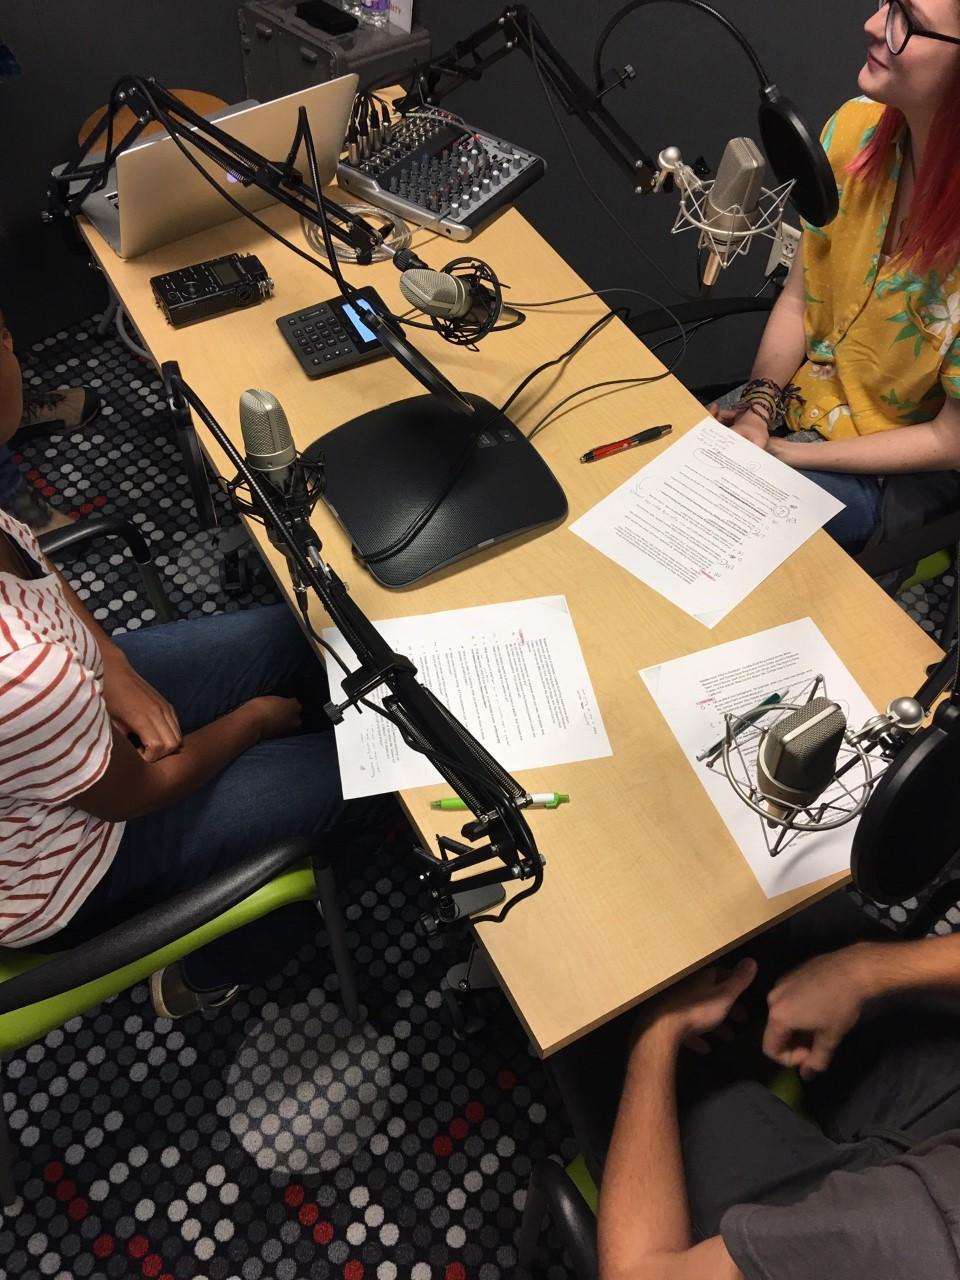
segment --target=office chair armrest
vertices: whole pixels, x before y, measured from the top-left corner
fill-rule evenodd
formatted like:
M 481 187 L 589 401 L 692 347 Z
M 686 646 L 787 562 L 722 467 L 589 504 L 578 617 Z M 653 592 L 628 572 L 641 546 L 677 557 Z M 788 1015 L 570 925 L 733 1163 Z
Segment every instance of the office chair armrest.
M 953 511 L 901 536 L 866 548 L 854 557 L 859 566 L 874 577 L 912 565 L 927 556 L 955 544 L 960 536 L 960 512 Z
M 770 312 L 776 299 L 768 297 L 739 298 L 707 299 L 675 304 L 670 307 L 682 325 L 694 324 L 705 320 L 722 319 L 733 315 Z M 628 321 L 628 327 L 638 337 L 676 326 L 662 307 L 639 314 Z
M 544 1212 L 548 1214 L 554 1230 L 573 1263 L 573 1271 L 579 1280 L 598 1280 L 597 1219 L 572 1180 L 563 1168 L 551 1161 L 544 1161 L 534 1168 L 528 1190 L 528 1205 L 525 1211 L 518 1242 L 518 1260 L 521 1266 L 530 1268 L 541 1231 Z
M 181 938 L 244 900 L 288 867 L 314 856 L 320 861 L 317 837 L 299 837 L 285 840 L 255 854 L 222 873 L 61 954 L 5 982 L 0 983 L 0 1016 L 104 977 Z M 55 934 L 50 945 L 56 947 Z
M 137 565 L 148 598 L 160 622 L 171 621 L 175 615 L 158 574 L 146 539 L 131 521 L 116 515 L 93 515 L 68 527 L 41 535 L 39 542 L 44 554 L 52 558 L 65 551 L 81 547 L 102 537 L 118 537 L 125 543 Z

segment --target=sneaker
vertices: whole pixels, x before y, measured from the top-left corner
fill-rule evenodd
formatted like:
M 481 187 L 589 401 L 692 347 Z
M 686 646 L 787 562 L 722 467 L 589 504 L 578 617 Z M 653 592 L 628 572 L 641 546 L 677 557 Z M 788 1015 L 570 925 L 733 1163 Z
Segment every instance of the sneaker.
M 157 1016 L 169 1019 L 177 1019 L 198 1011 L 222 1008 L 232 1003 L 239 993 L 239 986 L 234 986 L 220 991 L 203 993 L 195 992 L 187 986 L 178 961 L 153 974 L 150 980 L 150 997 Z
M 81 385 L 64 390 L 51 391 L 30 395 L 25 393 L 23 413 L 19 430 L 74 430 L 88 424 L 97 414 L 102 406 L 99 394 L 92 388 Z
M 55 530 L 68 527 L 76 522 L 76 517 L 54 508 L 49 504 L 32 487 L 26 487 L 9 500 L 5 510 L 18 521 L 28 526 L 37 537 Z

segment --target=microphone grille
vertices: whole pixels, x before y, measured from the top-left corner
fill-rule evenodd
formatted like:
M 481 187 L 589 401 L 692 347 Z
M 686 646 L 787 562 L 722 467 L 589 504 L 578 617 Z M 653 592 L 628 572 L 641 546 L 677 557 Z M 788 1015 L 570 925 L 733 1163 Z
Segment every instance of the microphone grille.
M 240 396 L 240 418 L 242 435 L 246 451 L 251 454 L 264 455 L 277 453 L 293 448 L 292 435 L 284 409 L 272 393 L 259 389 L 249 389 Z
M 763 156 L 755 142 L 747 136 L 728 140 L 706 201 L 709 225 L 723 231 L 737 229 L 738 216 L 751 213 L 755 209 L 761 195 L 766 167 Z
M 442 313 L 448 308 L 452 311 L 461 303 L 465 295 L 464 286 L 460 280 L 449 273 L 426 269 L 409 269 L 402 274 L 399 281 L 400 290 L 407 303 L 431 314 Z
M 846 725 L 846 719 L 838 704 L 826 697 L 819 697 L 779 720 L 769 731 L 763 743 L 763 764 L 768 771 L 789 788 L 804 789 L 821 781 L 825 784 L 834 770 Z

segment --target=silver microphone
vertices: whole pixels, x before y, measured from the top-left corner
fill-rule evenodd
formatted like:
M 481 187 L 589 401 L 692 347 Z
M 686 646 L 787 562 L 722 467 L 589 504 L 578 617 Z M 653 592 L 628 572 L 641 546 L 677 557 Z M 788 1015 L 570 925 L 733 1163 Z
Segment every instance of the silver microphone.
M 262 474 L 278 489 L 285 492 L 290 488 L 294 478 L 297 453 L 285 411 L 272 393 L 258 389 L 249 389 L 240 395 L 239 408 L 240 424 L 246 459 L 250 468 Z
M 759 211 L 758 203 L 762 195 L 766 168 L 762 153 L 752 139 L 740 136 L 728 142 L 720 162 L 714 182 L 704 201 L 704 221 L 709 229 L 705 236 L 705 242 L 711 245 L 702 279 L 702 286 L 707 290 L 715 284 L 723 267 L 729 260 L 728 254 L 735 248 L 744 234 L 751 232 L 758 222 Z
M 815 802 L 835 779 L 838 755 L 844 739 L 846 718 L 838 704 L 826 697 L 816 697 L 796 711 L 778 720 L 764 735 L 757 758 L 757 788 L 772 819 L 781 820 Z
M 467 315 L 474 304 L 473 296 L 463 279 L 446 272 L 428 269 L 413 268 L 403 272 L 399 281 L 399 288 L 406 301 L 428 315 L 444 319 L 456 319 Z

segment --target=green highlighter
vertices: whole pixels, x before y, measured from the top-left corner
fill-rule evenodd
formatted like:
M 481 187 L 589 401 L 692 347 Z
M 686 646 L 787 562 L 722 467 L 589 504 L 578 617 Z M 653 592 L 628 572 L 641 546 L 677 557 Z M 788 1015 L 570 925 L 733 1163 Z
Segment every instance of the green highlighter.
M 570 802 L 570 795 L 556 792 L 545 793 L 528 793 L 524 807 L 555 809 L 561 805 Z M 467 805 L 460 797 L 446 797 L 438 800 L 431 801 L 430 807 L 434 810 L 451 811 L 466 811 Z

